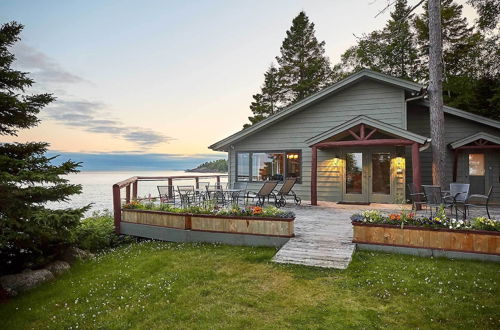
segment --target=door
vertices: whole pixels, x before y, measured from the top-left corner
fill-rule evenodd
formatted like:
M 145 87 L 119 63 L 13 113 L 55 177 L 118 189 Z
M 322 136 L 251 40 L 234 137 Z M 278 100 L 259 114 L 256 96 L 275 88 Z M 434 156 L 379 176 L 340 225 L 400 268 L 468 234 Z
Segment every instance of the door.
M 343 201 L 348 202 L 363 202 L 394 203 L 393 192 L 391 162 L 392 158 L 396 155 L 392 149 L 363 148 L 352 152 L 350 150 L 344 153 L 344 160 L 345 164 L 344 173 Z
M 370 190 L 370 194 L 369 198 L 370 202 L 383 203 L 394 203 L 391 182 L 392 182 L 391 159 L 393 158 L 394 154 L 390 152 L 376 152 L 372 151 L 370 154 L 370 169 L 371 173 L 369 176 Z
M 470 194 L 485 194 L 486 186 L 486 179 L 485 175 L 486 171 L 485 153 L 469 153 L 467 161 L 468 161 L 468 179 L 470 186 Z
M 346 152 L 344 155 L 345 170 L 344 168 L 344 178 L 343 201 L 350 202 L 368 202 L 368 191 L 366 183 L 368 176 L 368 170 L 366 152 Z

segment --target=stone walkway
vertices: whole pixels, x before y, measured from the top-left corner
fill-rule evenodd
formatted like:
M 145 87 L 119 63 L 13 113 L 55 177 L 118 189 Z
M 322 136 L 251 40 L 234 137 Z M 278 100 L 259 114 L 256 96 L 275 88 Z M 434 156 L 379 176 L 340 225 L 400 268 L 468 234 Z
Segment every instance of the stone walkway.
M 298 207 L 286 207 L 296 213 L 295 226 L 295 237 L 290 239 L 277 253 L 272 260 L 278 263 L 286 263 L 329 268 L 345 269 L 349 264 L 356 245 L 352 243 L 352 227 L 350 218 L 352 214 L 371 209 L 377 209 L 385 213 L 401 212 L 402 208 L 410 209 L 410 205 L 384 204 L 373 203 L 365 206 L 355 205 L 343 205 L 327 202 L 320 202 L 318 206 L 310 206 L 307 201 Z M 492 206 L 490 212 L 494 218 L 500 218 L 500 207 Z M 485 216 L 485 209 L 475 209 L 470 216 Z M 422 215 L 426 213 L 422 211 L 418 213 Z

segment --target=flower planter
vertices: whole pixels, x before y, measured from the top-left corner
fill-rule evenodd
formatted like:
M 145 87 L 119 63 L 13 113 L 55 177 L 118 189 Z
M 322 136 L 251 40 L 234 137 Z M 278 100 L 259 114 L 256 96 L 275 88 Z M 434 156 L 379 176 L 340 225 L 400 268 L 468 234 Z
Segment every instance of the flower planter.
M 353 226 L 353 243 L 382 245 L 415 248 L 421 248 L 484 254 L 500 255 L 500 232 L 490 231 L 437 229 L 412 226 L 406 226 L 403 228 L 397 226 L 381 224 L 371 224 L 356 222 L 352 222 Z
M 128 209 L 122 209 L 121 221 L 123 222 L 187 230 L 194 231 L 224 233 L 254 235 L 284 237 L 294 237 L 294 218 L 234 216 L 193 214 L 183 213 L 176 213 L 159 211 Z

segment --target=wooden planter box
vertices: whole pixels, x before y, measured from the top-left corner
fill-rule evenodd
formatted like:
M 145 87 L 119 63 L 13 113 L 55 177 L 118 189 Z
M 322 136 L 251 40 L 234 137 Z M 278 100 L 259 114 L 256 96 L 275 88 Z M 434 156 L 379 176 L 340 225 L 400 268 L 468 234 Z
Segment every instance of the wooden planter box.
M 406 226 L 402 229 L 398 226 L 379 224 L 369 224 L 356 222 L 352 222 L 353 226 L 353 243 L 382 245 L 415 248 L 435 249 L 462 252 L 500 255 L 500 232 L 487 231 L 436 229 L 411 226 Z
M 187 230 L 196 231 L 255 235 L 283 237 L 294 237 L 294 218 L 245 217 L 229 216 L 203 215 L 182 213 L 172 213 L 159 211 L 124 209 L 122 211 L 121 221 L 124 222 Z

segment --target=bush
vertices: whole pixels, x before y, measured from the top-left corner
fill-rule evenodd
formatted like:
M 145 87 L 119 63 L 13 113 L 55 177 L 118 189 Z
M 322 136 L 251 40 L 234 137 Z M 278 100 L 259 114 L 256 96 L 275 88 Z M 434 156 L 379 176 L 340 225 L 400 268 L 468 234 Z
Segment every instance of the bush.
M 134 241 L 133 237 L 122 235 L 117 235 L 115 232 L 114 223 L 114 219 L 109 211 L 102 211 L 100 212 L 94 212 L 92 216 L 81 221 L 78 227 L 75 229 L 74 234 L 75 245 L 82 249 L 94 252 L 100 251 L 106 249 L 115 247 L 119 245 L 129 243 Z

